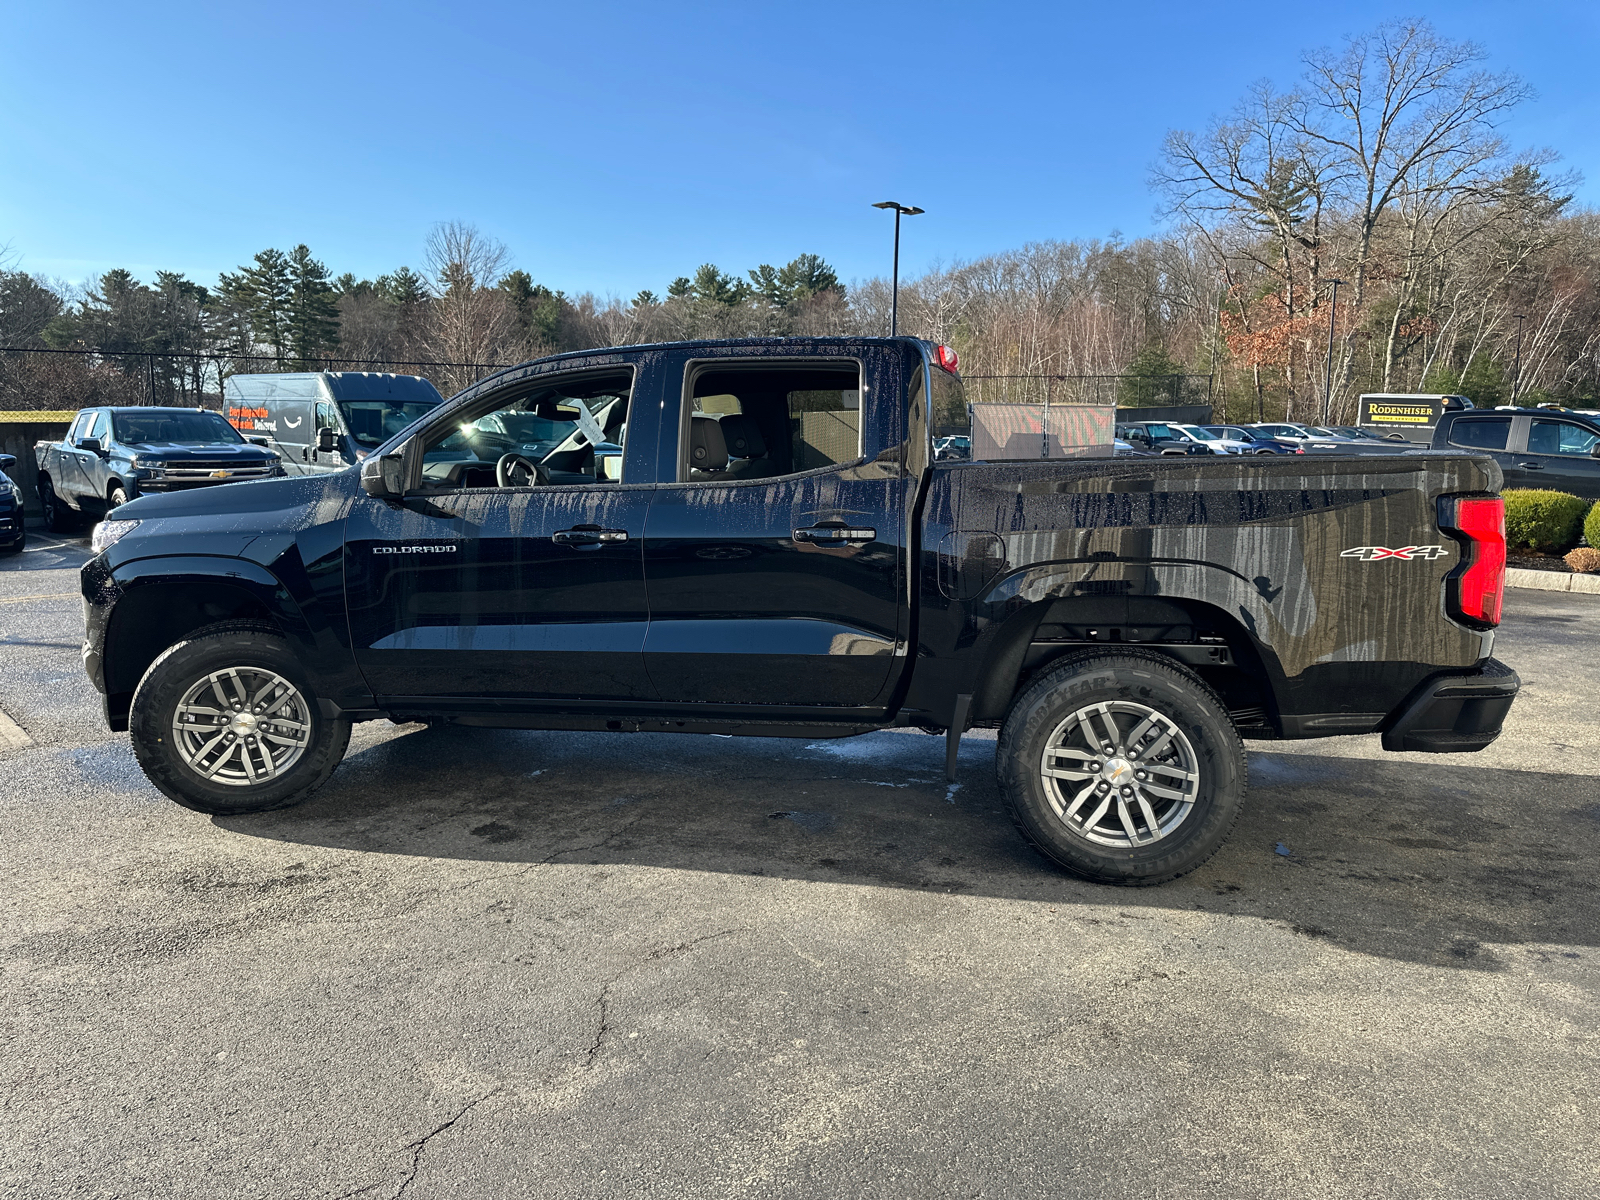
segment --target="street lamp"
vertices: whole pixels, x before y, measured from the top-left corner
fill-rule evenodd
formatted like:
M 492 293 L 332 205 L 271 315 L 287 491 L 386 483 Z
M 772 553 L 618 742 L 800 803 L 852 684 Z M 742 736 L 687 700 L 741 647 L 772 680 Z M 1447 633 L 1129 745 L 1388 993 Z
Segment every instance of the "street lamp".
M 1518 321 L 1518 331 L 1516 345 L 1514 374 L 1511 403 L 1516 404 L 1520 388 L 1520 354 L 1523 331 L 1523 323 L 1526 318 L 1521 314 L 1513 314 L 1513 319 Z
M 886 201 L 873 204 L 874 208 L 895 210 L 895 221 L 892 290 L 891 323 L 890 337 L 897 336 L 898 253 L 900 234 L 900 221 L 902 216 L 912 216 L 922 214 L 925 210 L 912 206 L 905 206 L 893 201 Z
M 1330 307 L 1330 315 L 1324 401 L 1322 419 L 1324 426 L 1329 421 L 1331 401 L 1331 381 L 1333 361 L 1333 352 L 1338 287 L 1348 282 L 1341 279 L 1331 279 L 1332 289 L 1332 299 Z

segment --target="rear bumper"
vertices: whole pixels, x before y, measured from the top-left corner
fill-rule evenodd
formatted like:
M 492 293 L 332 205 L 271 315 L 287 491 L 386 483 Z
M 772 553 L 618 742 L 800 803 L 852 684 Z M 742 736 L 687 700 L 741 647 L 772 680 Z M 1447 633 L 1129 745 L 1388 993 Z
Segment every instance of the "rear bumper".
M 1515 671 L 1491 657 L 1476 671 L 1435 676 L 1424 682 L 1381 725 L 1383 749 L 1392 751 L 1449 752 L 1471 752 L 1483 749 L 1499 736 L 1504 719 L 1519 690 L 1521 681 Z

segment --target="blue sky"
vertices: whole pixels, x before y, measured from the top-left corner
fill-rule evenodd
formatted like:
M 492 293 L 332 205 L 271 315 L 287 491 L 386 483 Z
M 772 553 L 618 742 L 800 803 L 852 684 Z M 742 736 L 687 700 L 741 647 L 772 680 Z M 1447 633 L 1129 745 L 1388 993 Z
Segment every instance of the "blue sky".
M 1261 77 L 1292 83 L 1301 51 L 1405 14 L 1427 16 L 1445 36 L 1483 42 L 1493 68 L 1520 72 L 1539 92 L 1506 127 L 1515 144 L 1550 147 L 1586 176 L 1579 199 L 1600 205 L 1600 3 L 1125 4 L 628 4 L 348 4 L 314 3 L 12 5 L 0 49 L 0 241 L 22 269 L 77 280 L 119 265 L 147 279 L 161 266 L 209 283 L 262 248 L 306 242 L 333 270 L 371 276 L 419 260 L 430 224 L 459 218 L 506 242 L 516 263 L 553 288 L 630 296 L 711 261 L 731 271 L 819 252 L 847 279 L 886 272 L 891 219 L 868 204 L 888 197 L 929 210 L 905 225 L 905 272 L 1047 238 L 1136 236 L 1160 225 L 1147 177 L 1167 128 L 1203 126 Z

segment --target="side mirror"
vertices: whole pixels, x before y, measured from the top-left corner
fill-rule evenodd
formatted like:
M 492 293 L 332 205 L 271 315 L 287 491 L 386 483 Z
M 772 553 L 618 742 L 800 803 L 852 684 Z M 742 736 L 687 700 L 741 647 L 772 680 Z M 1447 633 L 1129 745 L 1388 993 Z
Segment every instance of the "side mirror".
M 0 471 L 8 472 L 16 467 L 17 461 L 15 456 L 8 454 L 0 454 Z
M 102 443 L 97 439 L 93 438 L 80 438 L 75 444 L 77 449 L 93 453 L 97 455 L 103 453 Z
M 245 439 L 248 443 L 265 448 L 270 446 L 269 438 L 256 436 L 252 436 Z
M 338 449 L 338 432 L 334 429 L 327 427 L 322 427 L 317 430 L 317 443 L 316 447 L 319 452 L 330 452 Z
M 404 458 L 403 451 L 376 457 L 369 457 L 362 462 L 360 473 L 361 486 L 366 494 L 376 499 L 397 499 L 404 494 L 403 470 Z
M 1600 442 L 1596 442 L 1591 448 L 1590 457 L 1600 458 Z M 3 457 L 0 457 L 0 468 L 4 467 Z

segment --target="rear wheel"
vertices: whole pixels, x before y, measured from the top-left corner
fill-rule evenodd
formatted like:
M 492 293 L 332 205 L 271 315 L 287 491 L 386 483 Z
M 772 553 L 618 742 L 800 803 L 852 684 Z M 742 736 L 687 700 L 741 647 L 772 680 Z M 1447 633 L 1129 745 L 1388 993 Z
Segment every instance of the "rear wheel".
M 284 807 L 303 801 L 332 774 L 342 758 L 349 740 L 350 722 L 323 718 L 310 683 L 284 639 L 266 626 L 233 623 L 203 630 L 167 650 L 150 666 L 135 692 L 130 711 L 130 732 L 136 756 L 146 775 L 163 793 L 185 807 L 212 814 L 242 814 Z
M 53 533 L 64 533 L 73 531 L 77 525 L 77 516 L 73 511 L 54 491 L 52 483 L 49 479 L 41 479 L 39 483 L 39 492 L 46 530 Z
M 996 758 L 1000 782 L 1015 824 L 1034 847 L 1071 872 L 1097 882 L 1135 886 L 1157 884 L 1193 870 L 1217 852 L 1238 818 L 1246 786 L 1246 766 L 1241 742 L 1219 699 L 1204 683 L 1159 654 L 1134 652 L 1074 657 L 1051 668 L 1016 700 L 1002 730 Z

